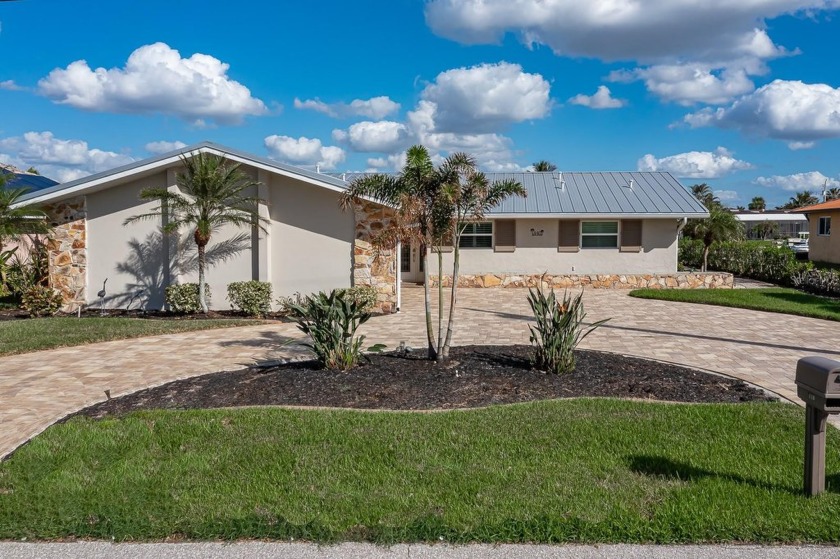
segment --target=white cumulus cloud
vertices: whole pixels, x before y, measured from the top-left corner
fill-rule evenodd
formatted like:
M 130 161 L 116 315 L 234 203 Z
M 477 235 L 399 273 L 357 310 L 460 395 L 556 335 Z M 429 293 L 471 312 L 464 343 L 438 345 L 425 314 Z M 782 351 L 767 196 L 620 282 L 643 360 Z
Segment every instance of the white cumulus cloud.
M 19 85 L 13 80 L 5 80 L 0 82 L 0 90 L 17 91 L 22 91 L 26 89 Z
M 714 190 L 713 195 L 723 202 L 728 202 L 740 200 L 740 196 L 737 191 L 729 190 Z
M 704 179 L 719 178 L 740 170 L 749 169 L 753 167 L 750 163 L 736 159 L 730 151 L 722 147 L 718 147 L 714 152 L 694 151 L 658 158 L 651 154 L 647 154 L 638 160 L 637 167 L 639 171 L 658 171 L 669 172 L 678 177 L 685 178 Z
M 767 177 L 762 176 L 755 179 L 754 183 L 763 186 L 773 188 L 778 188 L 787 191 L 798 191 L 807 190 L 821 192 L 826 185 L 829 188 L 840 187 L 840 180 L 826 176 L 820 172 L 815 171 L 784 175 L 775 175 Z
M 788 141 L 791 149 L 805 149 L 813 146 L 817 140 L 840 137 L 840 89 L 824 84 L 807 84 L 800 81 L 776 80 L 740 98 L 729 106 L 715 109 L 708 108 L 686 115 L 683 121 L 693 127 L 711 126 L 737 129 L 749 136 L 770 138 Z
M 590 96 L 582 94 L 579 94 L 569 99 L 569 103 L 583 106 L 595 109 L 612 109 L 624 107 L 628 103 L 624 100 L 612 97 L 610 89 L 606 86 L 602 85 L 597 88 L 597 92 Z
M 329 104 L 317 99 L 301 100 L 295 97 L 294 108 L 302 110 L 311 110 L 322 113 L 335 118 L 358 116 L 379 120 L 399 111 L 401 105 L 393 101 L 388 96 L 378 96 L 366 100 L 356 99 L 348 103 L 333 103 Z
M 753 91 L 754 84 L 745 68 L 734 67 L 718 69 L 705 64 L 665 64 L 612 72 L 608 79 L 623 82 L 642 80 L 649 91 L 665 101 L 686 105 L 698 103 L 715 104 L 725 103 L 740 95 Z
M 181 149 L 187 146 L 186 143 L 179 141 L 157 141 L 148 143 L 145 146 L 146 151 L 155 154 L 162 154 Z
M 452 69 L 441 73 L 421 93 L 422 99 L 434 105 L 435 127 L 439 132 L 477 133 L 494 131 L 513 123 L 542 118 L 548 115 L 551 107 L 549 83 L 541 75 L 524 72 L 521 65 L 501 62 L 497 64 L 483 64 L 473 67 Z
M 389 153 L 401 150 L 408 146 L 412 140 L 410 132 L 405 124 L 392 121 L 363 121 L 351 125 L 346 131 L 339 129 L 333 131 L 333 139 L 340 142 L 346 142 L 354 151 L 365 152 L 376 152 Z
M 273 135 L 265 138 L 264 143 L 269 152 L 271 157 L 289 163 L 301 165 L 317 165 L 326 169 L 332 169 L 345 160 L 346 154 L 342 148 L 335 146 L 324 146 L 319 139 L 302 137 L 298 138 L 278 135 Z
M 88 143 L 82 140 L 67 140 L 56 138 L 51 131 L 28 132 L 20 136 L 11 137 L 0 140 L 0 160 L 24 169 L 31 166 L 37 168 L 41 174 L 60 182 L 66 182 L 133 162 L 134 158 L 126 154 L 89 147 Z
M 57 103 L 97 112 L 173 114 L 187 120 L 195 121 L 208 119 L 223 124 L 237 124 L 247 115 L 265 115 L 269 111 L 263 101 L 252 96 L 248 88 L 228 76 L 229 65 L 209 55 L 198 53 L 183 59 L 179 52 L 160 42 L 138 48 L 129 57 L 124 68 L 91 68 L 85 60 L 76 60 L 63 69 L 57 67 L 38 83 L 39 92 Z

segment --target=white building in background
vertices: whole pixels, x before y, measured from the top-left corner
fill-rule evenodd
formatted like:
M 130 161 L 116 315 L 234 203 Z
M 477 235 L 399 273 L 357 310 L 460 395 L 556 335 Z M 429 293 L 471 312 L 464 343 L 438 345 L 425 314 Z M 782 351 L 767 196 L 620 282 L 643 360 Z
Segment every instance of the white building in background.
M 772 210 L 763 212 L 745 211 L 734 212 L 737 218 L 744 224 L 747 239 L 759 239 L 770 238 L 793 239 L 806 237 L 808 232 L 808 222 L 804 215 L 782 210 Z M 767 235 L 767 223 L 772 224 L 773 235 Z

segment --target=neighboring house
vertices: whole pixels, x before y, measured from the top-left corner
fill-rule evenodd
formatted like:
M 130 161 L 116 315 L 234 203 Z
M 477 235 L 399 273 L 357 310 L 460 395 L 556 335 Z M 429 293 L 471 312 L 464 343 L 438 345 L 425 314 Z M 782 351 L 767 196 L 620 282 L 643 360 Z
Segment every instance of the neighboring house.
M 31 191 L 35 191 L 42 190 L 57 185 L 58 182 L 43 176 L 33 173 L 21 171 L 11 166 L 0 163 L 0 172 L 6 177 L 6 188 L 25 188 Z
M 834 200 L 806 207 L 794 211 L 805 215 L 809 223 L 809 259 L 813 261 L 840 264 L 840 231 L 835 231 L 832 236 L 832 221 L 836 228 L 840 222 L 840 200 Z
M 208 253 L 212 308 L 228 308 L 225 298 L 227 283 L 252 279 L 272 282 L 275 297 L 364 284 L 376 286 L 383 311 L 398 305 L 400 281 L 422 280 L 420 247 L 398 246 L 396 250 L 375 251 L 368 241 L 372 233 L 388 226 L 391 209 L 366 201 L 352 211 L 341 211 L 339 201 L 353 175 L 329 175 L 298 168 L 211 143 L 203 143 L 29 194 L 24 201 L 44 206 L 55 230 L 50 245 L 51 281 L 64 295 L 69 310 L 84 304 L 99 304 L 96 294 L 107 279 L 107 306 L 141 305 L 161 309 L 166 285 L 196 281 L 195 250 L 185 230 L 180 239 L 161 236 L 160 223 L 144 222 L 123 226 L 124 219 L 150 210 L 157 203 L 140 201 L 139 192 L 148 186 L 175 189 L 182 156 L 200 151 L 220 155 L 235 162 L 260 183 L 257 195 L 267 202 L 259 211 L 269 222 L 266 233 L 229 227 L 214 234 Z M 470 284 L 483 286 L 527 284 L 544 273 L 571 278 L 587 277 L 582 283 L 607 286 L 611 274 L 623 286 L 637 285 L 634 275 L 651 276 L 662 286 L 699 286 L 677 278 L 677 235 L 687 218 L 708 216 L 704 207 L 669 173 L 522 173 L 488 176 L 491 180 L 511 177 L 525 184 L 529 197 L 507 200 L 481 223 L 470 224 L 462 240 L 461 269 Z M 446 254 L 446 266 L 451 269 L 451 247 L 440 247 Z M 486 274 L 496 274 L 498 282 L 482 279 Z M 708 278 L 692 280 L 712 287 Z
M 744 225 L 747 239 L 764 239 L 768 230 L 766 224 L 771 224 L 774 235 L 770 238 L 793 239 L 799 238 L 801 233 L 808 233 L 808 221 L 804 215 L 783 210 L 769 210 L 764 212 L 750 211 L 741 211 L 733 212 Z

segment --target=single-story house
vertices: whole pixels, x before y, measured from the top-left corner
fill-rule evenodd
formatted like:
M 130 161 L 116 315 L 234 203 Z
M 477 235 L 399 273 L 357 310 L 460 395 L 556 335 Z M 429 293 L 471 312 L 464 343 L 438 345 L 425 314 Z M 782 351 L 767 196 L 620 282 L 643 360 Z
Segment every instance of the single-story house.
M 23 202 L 41 205 L 49 214 L 54 233 L 49 243 L 51 282 L 63 294 L 68 311 L 82 305 L 99 305 L 98 291 L 105 286 L 105 306 L 163 308 L 166 285 L 196 281 L 195 250 L 185 230 L 181 239 L 161 235 L 160 224 L 148 221 L 124 225 L 126 218 L 146 212 L 158 204 L 139 200 L 139 192 L 145 187 L 177 188 L 176 178 L 182 166 L 181 157 L 200 152 L 220 155 L 237 164 L 259 182 L 260 214 L 268 220 L 267 232 L 242 230 L 231 226 L 215 234 L 208 249 L 211 307 L 227 309 L 226 286 L 232 281 L 257 280 L 271 282 L 276 297 L 363 284 L 376 286 L 383 311 L 399 307 L 401 281 L 422 281 L 421 246 L 405 246 L 376 252 L 368 241 L 372 233 L 388 226 L 391 209 L 366 201 L 351 211 L 341 210 L 338 200 L 355 174 L 331 175 L 295 167 L 216 144 L 206 142 L 28 194 Z M 677 274 L 677 238 L 687 219 L 708 216 L 706 209 L 670 174 L 657 172 L 609 173 L 535 173 L 489 174 L 490 179 L 512 178 L 524 184 L 529 196 L 510 199 L 489 213 L 485 221 L 470 224 L 463 237 L 461 265 L 465 286 L 531 285 L 546 273 L 557 286 L 587 284 L 599 287 L 631 287 L 648 283 L 666 287 L 712 287 L 727 283 L 726 277 Z M 446 267 L 451 269 L 452 247 L 436 247 L 446 254 Z
M 836 224 L 840 223 L 840 199 L 837 199 L 798 209 L 794 211 L 802 214 L 808 219 L 809 227 L 809 259 L 813 261 L 840 264 L 840 233 L 835 232 L 833 236 L 831 231 L 832 221 Z
M 808 233 L 808 221 L 804 215 L 786 210 L 768 210 L 763 212 L 751 211 L 738 211 L 733 213 L 744 225 L 746 237 L 750 239 L 761 239 L 770 238 L 793 239 L 800 238 L 800 233 Z

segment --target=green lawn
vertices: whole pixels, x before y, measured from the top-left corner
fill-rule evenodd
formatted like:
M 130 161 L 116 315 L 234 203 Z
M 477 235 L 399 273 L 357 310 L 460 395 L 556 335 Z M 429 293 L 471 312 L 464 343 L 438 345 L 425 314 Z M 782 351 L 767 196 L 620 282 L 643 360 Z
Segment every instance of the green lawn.
M 114 538 L 118 541 L 181 538 L 206 540 L 247 538 L 396 541 L 513 542 L 840 542 L 840 432 L 828 429 L 828 493 L 815 499 L 801 496 L 804 410 L 789 404 L 683 405 L 606 400 L 568 400 L 436 413 L 413 413 L 289 410 L 275 408 L 143 412 L 97 422 L 79 418 L 50 428 L 0 466 L 0 539 Z
M 649 299 L 716 305 L 741 308 L 788 314 L 839 321 L 840 317 L 840 300 L 808 294 L 794 289 L 782 288 L 757 288 L 755 289 L 700 289 L 696 290 L 672 289 L 640 289 L 631 291 L 630 296 Z
M 22 353 L 61 347 L 81 345 L 96 342 L 199 330 L 247 325 L 256 321 L 223 319 L 205 320 L 168 320 L 121 318 L 117 317 L 92 318 L 52 317 L 47 318 L 0 321 L 0 355 Z

